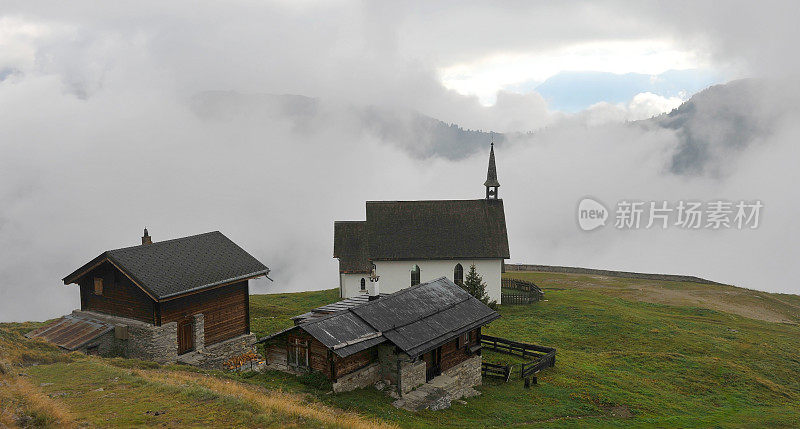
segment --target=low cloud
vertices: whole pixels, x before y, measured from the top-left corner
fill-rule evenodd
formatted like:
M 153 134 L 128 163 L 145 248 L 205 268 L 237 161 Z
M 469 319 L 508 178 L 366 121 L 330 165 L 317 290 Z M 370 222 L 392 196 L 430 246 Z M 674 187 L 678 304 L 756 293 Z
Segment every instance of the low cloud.
M 599 105 L 573 116 L 551 112 L 538 94 L 501 94 L 492 108 L 442 87 L 435 70 L 444 63 L 455 62 L 502 45 L 503 32 L 456 31 L 460 24 L 513 17 L 514 13 L 483 13 L 480 6 L 458 9 L 462 20 L 416 33 L 404 30 L 426 27 L 417 13 L 376 11 L 373 7 L 232 4 L 223 10 L 174 4 L 153 15 L 152 3 L 104 9 L 81 3 L 44 8 L 33 4 L 16 4 L 3 14 L 2 43 L 13 38 L 15 50 L 0 52 L 0 281 L 0 321 L 43 319 L 63 314 L 78 306 L 77 290 L 59 280 L 104 250 L 135 244 L 146 225 L 156 241 L 218 229 L 270 266 L 275 283 L 258 283 L 257 292 L 329 289 L 338 285 L 332 250 L 333 220 L 364 218 L 364 200 L 400 199 L 481 198 L 491 131 L 496 131 L 498 171 L 506 205 L 512 261 L 691 274 L 764 290 L 796 292 L 799 230 L 793 216 L 799 210 L 790 186 L 797 182 L 798 128 L 788 101 L 799 94 L 795 87 L 779 82 L 774 89 L 694 104 L 694 112 L 637 121 L 676 102 L 644 94 L 623 105 Z M 611 206 L 620 199 L 662 200 L 761 199 L 765 206 L 761 228 L 751 231 L 617 231 L 608 227 L 586 234 L 575 223 L 575 205 L 588 194 Z M 634 19 L 603 20 L 578 6 L 568 6 L 574 15 L 551 9 L 537 16 L 553 29 L 560 15 L 589 26 L 559 26 L 593 31 L 580 34 L 572 29 L 558 36 L 566 40 L 648 34 L 653 29 Z M 528 49 L 557 38 L 521 38 L 510 47 Z M 56 31 L 28 38 L 19 25 Z M 714 27 L 715 46 L 728 47 L 723 29 Z M 434 22 L 455 15 L 432 11 Z M 699 24 L 673 24 L 697 33 Z M 720 48 L 718 56 L 728 58 L 731 51 Z M 509 24 L 513 33 L 529 31 Z

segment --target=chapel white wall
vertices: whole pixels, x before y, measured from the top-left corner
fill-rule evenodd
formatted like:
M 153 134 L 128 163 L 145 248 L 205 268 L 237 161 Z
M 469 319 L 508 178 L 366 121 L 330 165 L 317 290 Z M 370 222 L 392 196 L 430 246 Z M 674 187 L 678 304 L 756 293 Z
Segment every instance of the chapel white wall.
M 374 261 L 376 268 L 376 274 L 380 276 L 380 293 L 393 293 L 410 286 L 411 270 L 416 263 L 420 268 L 420 278 L 421 282 L 431 281 L 441 277 L 446 277 L 453 281 L 454 267 L 459 263 L 463 266 L 465 279 L 472 264 L 476 265 L 476 270 L 482 277 L 487 286 L 486 290 L 491 300 L 495 300 L 500 304 L 501 296 L 501 285 L 502 259 L 463 259 L 461 260 L 419 260 L 389 261 Z M 343 296 L 348 297 L 357 295 L 359 286 L 354 289 L 345 289 L 352 294 Z

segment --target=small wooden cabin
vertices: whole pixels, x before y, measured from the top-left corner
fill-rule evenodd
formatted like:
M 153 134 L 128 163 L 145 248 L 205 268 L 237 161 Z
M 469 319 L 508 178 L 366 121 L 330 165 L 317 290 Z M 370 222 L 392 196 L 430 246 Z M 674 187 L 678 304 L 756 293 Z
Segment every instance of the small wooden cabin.
M 265 344 L 268 367 L 289 371 L 318 371 L 331 380 L 335 391 L 347 391 L 385 380 L 394 385 L 397 392 L 402 395 L 444 373 L 452 380 L 453 399 L 481 381 L 480 333 L 481 327 L 498 318 L 498 314 L 446 278 L 444 277 L 387 295 L 359 296 L 318 308 L 294 318 L 296 325 L 258 341 Z
M 78 284 L 80 292 L 81 309 L 74 312 L 69 323 L 84 320 L 114 328 L 114 335 L 105 340 L 94 338 L 76 347 L 80 349 L 93 341 L 102 354 L 115 354 L 164 361 L 184 360 L 189 363 L 215 362 L 251 347 L 254 339 L 250 332 L 248 280 L 269 274 L 267 267 L 218 231 L 154 243 L 146 230 L 141 245 L 104 252 L 63 279 L 65 284 Z M 69 340 L 67 331 L 80 331 L 73 327 L 69 329 L 52 326 L 38 336 L 63 337 L 61 341 Z

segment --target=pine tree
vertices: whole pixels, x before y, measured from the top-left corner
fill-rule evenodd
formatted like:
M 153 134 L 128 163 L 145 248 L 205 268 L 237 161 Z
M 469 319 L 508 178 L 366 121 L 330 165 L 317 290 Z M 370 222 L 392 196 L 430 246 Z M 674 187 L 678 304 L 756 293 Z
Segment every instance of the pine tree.
M 476 266 L 472 264 L 466 277 L 461 287 L 471 295 L 479 300 L 491 308 L 496 309 L 497 305 L 496 301 L 490 299 L 486 291 L 486 285 L 483 280 L 481 275 L 478 274 L 476 270 Z

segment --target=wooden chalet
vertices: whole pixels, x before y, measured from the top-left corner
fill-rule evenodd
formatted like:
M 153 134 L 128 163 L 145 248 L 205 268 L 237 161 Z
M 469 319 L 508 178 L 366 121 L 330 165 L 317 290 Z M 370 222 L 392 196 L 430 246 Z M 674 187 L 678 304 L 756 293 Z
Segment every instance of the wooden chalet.
M 70 345 L 70 348 L 163 361 L 176 361 L 188 354 L 187 363 L 216 361 L 251 347 L 254 339 L 250 332 L 248 280 L 269 274 L 267 267 L 218 231 L 154 243 L 146 230 L 141 245 L 106 251 L 65 277 L 63 283 L 79 285 L 81 308 L 72 314 L 30 334 Z M 90 332 L 78 326 L 82 321 L 87 326 L 95 326 L 94 332 L 109 338 L 83 338 L 77 342 L 69 332 Z
M 456 397 L 481 381 L 480 334 L 481 327 L 498 318 L 499 314 L 470 295 L 450 280 L 444 277 L 386 295 L 358 296 L 318 308 L 294 318 L 296 325 L 258 341 L 265 344 L 268 367 L 289 371 L 318 371 L 331 380 L 335 391 L 348 391 L 386 379 L 401 396 L 445 373 L 451 380 L 452 394 Z

